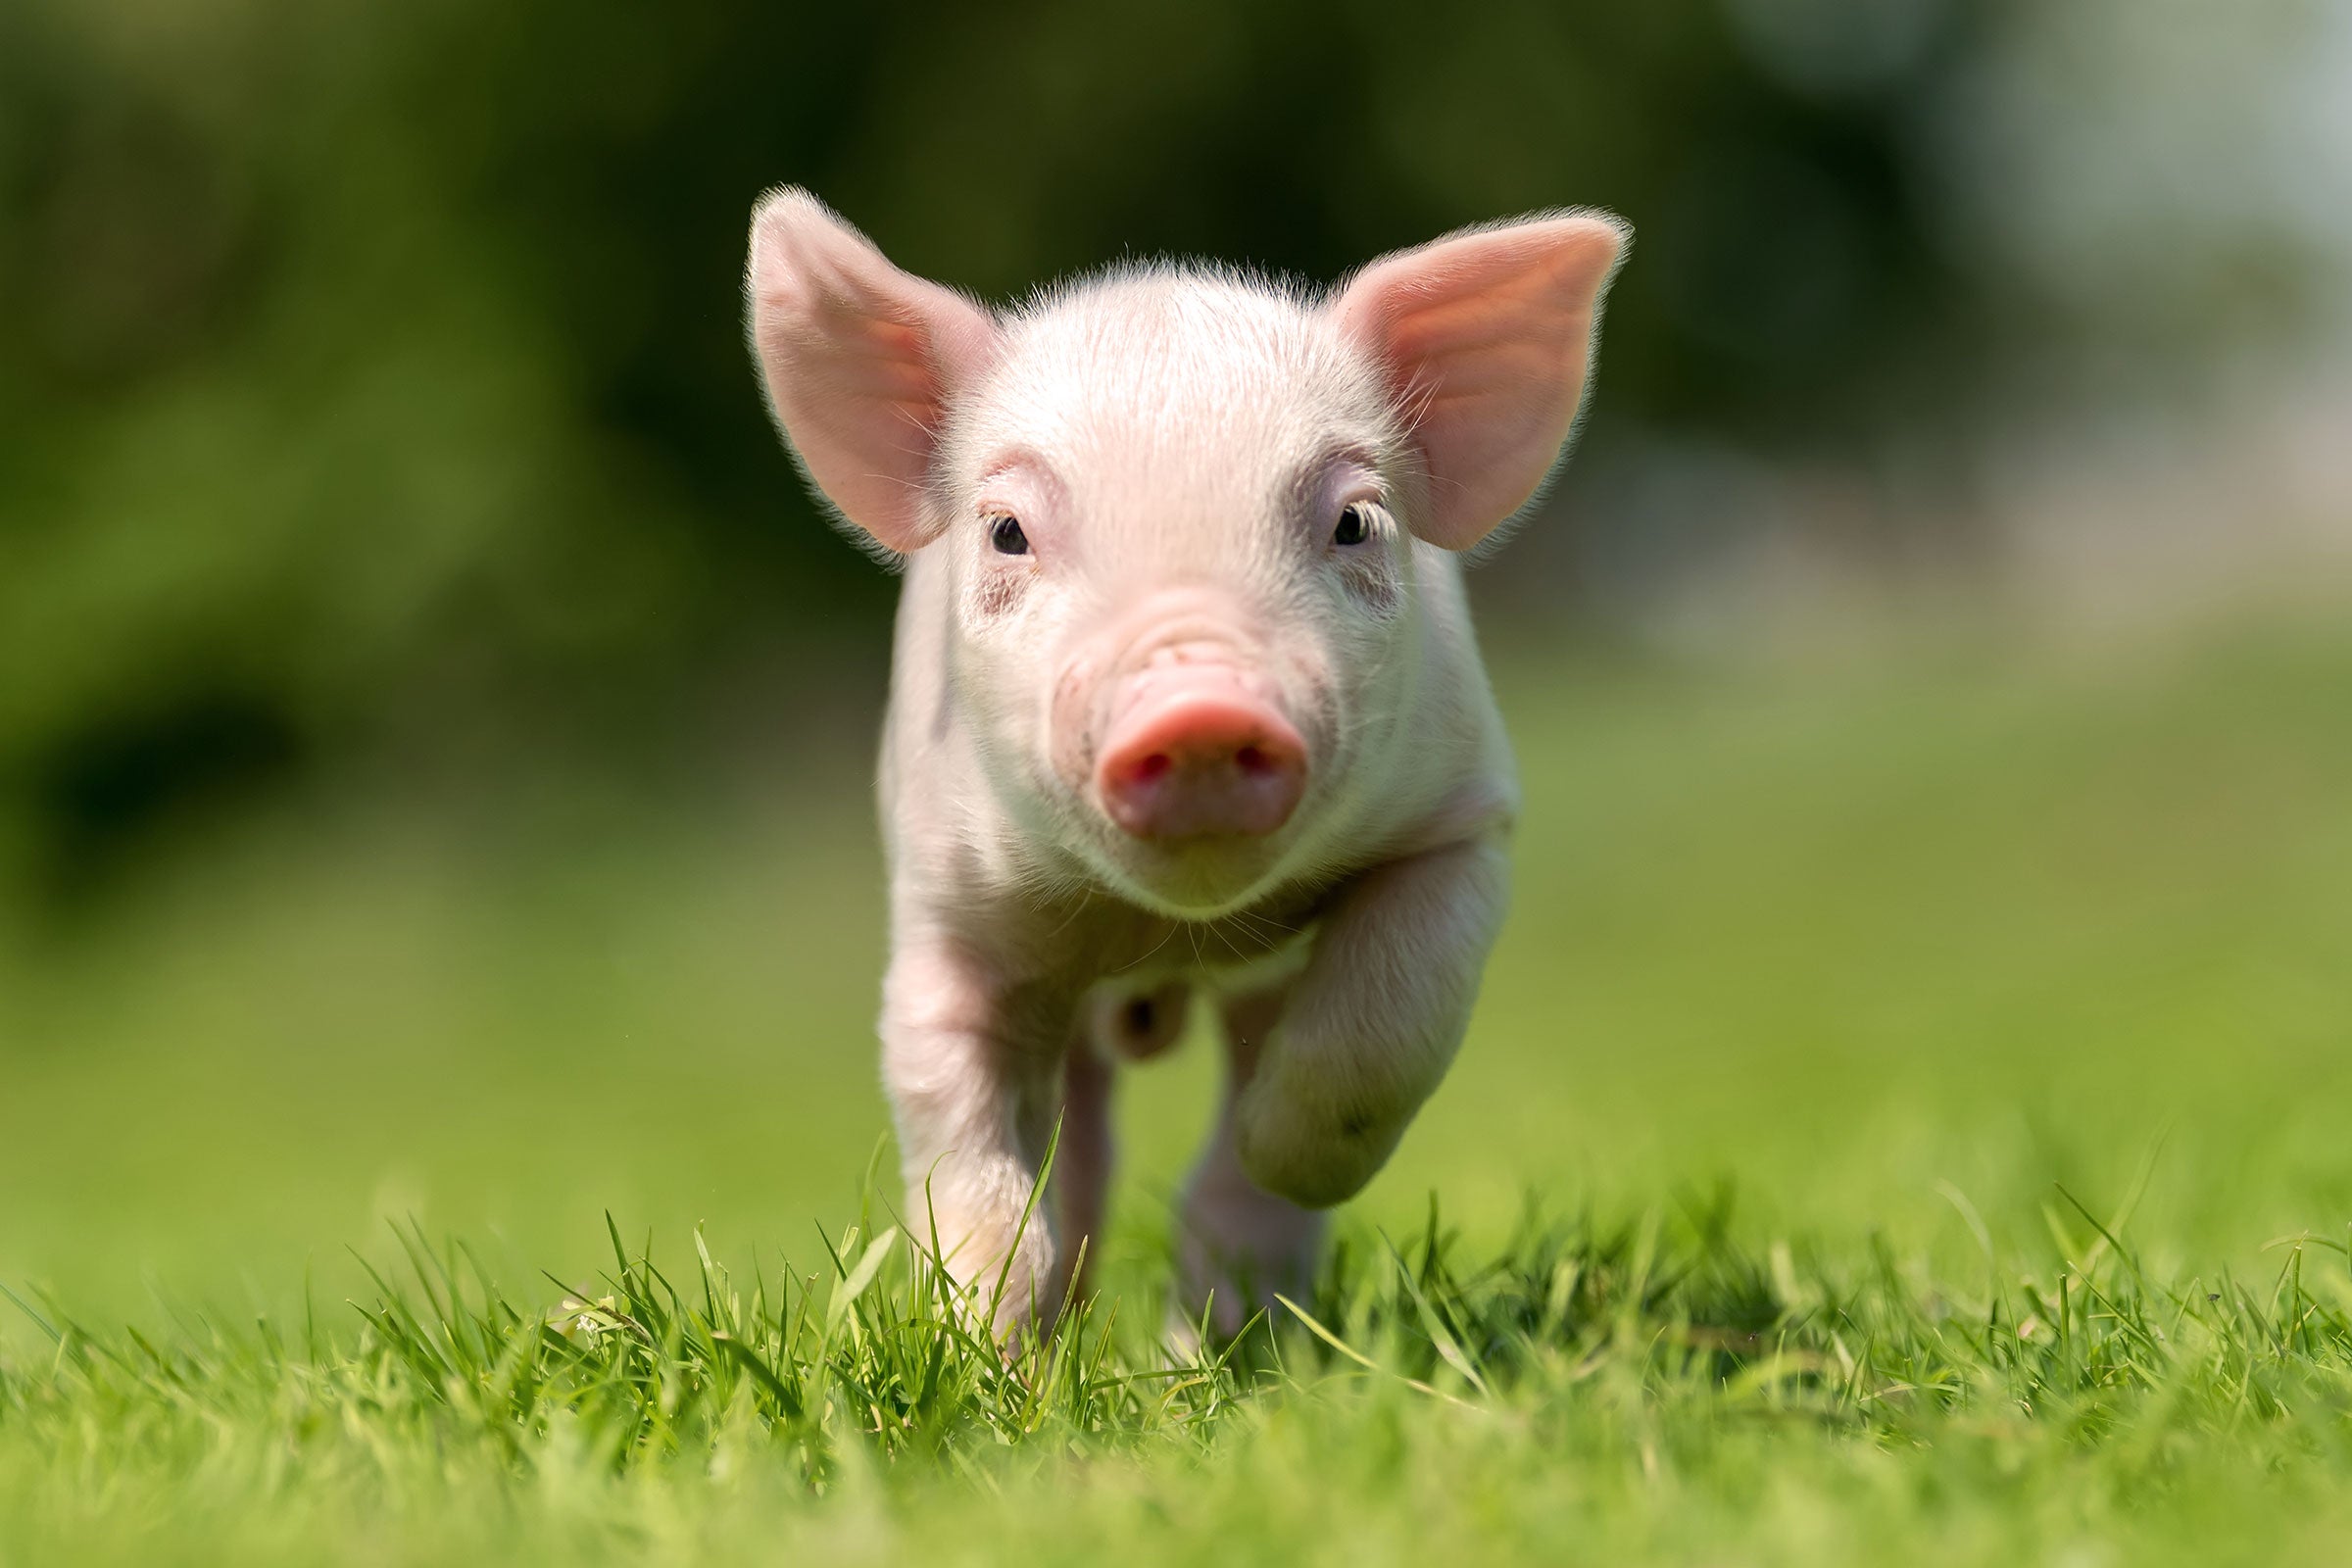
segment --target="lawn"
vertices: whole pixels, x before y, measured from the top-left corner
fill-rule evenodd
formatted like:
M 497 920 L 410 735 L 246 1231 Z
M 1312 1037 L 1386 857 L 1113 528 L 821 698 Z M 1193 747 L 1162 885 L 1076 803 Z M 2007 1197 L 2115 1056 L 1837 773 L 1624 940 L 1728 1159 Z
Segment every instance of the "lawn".
M 324 786 L 168 857 L 143 883 L 86 910 L 0 916 L 0 1562 L 160 1561 L 1299 1560 L 2108 1563 L 2328 1556 L 2352 1522 L 2352 632 L 2305 620 L 2057 656 L 1974 641 L 1835 667 L 1734 674 L 1518 658 L 1499 672 L 1529 784 L 1517 903 L 1461 1062 L 1392 1166 L 1343 1219 L 1343 1250 L 1317 1296 L 1222 1359 L 1166 1351 L 1157 1288 L 1168 1205 L 1214 1085 L 1199 1044 L 1122 1086 L 1127 1160 L 1100 1296 L 1055 1341 L 1004 1360 L 964 1340 L 868 1174 L 885 1126 L 869 1038 L 881 913 L 857 737 L 800 766 L 623 790 L 554 772 L 487 799 Z

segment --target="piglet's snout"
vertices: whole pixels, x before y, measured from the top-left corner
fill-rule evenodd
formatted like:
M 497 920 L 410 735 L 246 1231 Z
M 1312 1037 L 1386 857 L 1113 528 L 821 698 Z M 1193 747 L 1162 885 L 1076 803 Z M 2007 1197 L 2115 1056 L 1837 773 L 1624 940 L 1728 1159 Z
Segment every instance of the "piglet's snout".
M 1098 756 L 1095 782 L 1105 811 L 1121 829 L 1142 839 L 1162 840 L 1269 835 L 1287 823 L 1305 790 L 1307 751 L 1296 728 L 1246 672 L 1229 663 L 1163 661 L 1129 680 Z

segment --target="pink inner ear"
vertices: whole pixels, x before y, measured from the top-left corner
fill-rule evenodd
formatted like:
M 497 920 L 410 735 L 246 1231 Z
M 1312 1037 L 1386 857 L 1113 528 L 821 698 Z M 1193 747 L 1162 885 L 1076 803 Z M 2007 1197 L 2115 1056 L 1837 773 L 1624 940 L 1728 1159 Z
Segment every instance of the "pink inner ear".
M 923 493 L 950 396 L 985 366 L 996 332 L 985 312 L 954 292 L 897 270 L 863 237 L 804 192 L 788 189 L 768 198 L 755 215 L 749 281 L 755 341 L 774 409 L 810 478 L 845 515 L 892 551 L 911 551 L 926 541 L 928 524 Z
M 1586 382 L 1595 311 L 1622 248 L 1623 232 L 1610 219 L 1578 215 L 1454 236 L 1375 262 L 1352 281 L 1336 302 L 1336 319 L 1383 365 L 1429 468 L 1430 492 L 1418 532 L 1446 549 L 1467 549 L 1526 505 L 1544 481 L 1573 426 Z

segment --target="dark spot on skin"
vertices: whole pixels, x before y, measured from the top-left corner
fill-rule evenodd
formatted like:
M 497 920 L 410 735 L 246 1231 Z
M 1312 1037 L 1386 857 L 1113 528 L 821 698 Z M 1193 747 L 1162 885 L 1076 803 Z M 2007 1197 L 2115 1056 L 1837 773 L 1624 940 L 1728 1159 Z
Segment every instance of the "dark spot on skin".
M 1015 571 L 985 572 L 974 585 L 971 596 L 974 612 L 981 616 L 996 616 L 1008 611 L 1021 602 L 1030 579 L 1027 573 Z
M 1138 1036 L 1148 1036 L 1152 1033 L 1155 1019 L 1155 1009 L 1151 998 L 1138 998 L 1128 1004 L 1125 1017 L 1126 1025 L 1131 1033 Z
M 1344 1115 L 1340 1122 L 1340 1131 L 1343 1137 L 1351 1140 L 1361 1139 L 1370 1133 L 1373 1124 L 1370 1116 L 1361 1112 L 1354 1112 Z

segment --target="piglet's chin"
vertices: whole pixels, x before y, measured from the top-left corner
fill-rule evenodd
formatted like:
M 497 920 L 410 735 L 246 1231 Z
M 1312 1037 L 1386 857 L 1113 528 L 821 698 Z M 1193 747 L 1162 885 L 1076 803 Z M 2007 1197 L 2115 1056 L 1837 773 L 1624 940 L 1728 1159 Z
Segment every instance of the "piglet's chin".
M 1114 842 L 1115 883 L 1133 901 L 1165 916 L 1194 921 L 1216 919 L 1253 903 L 1265 894 L 1282 861 L 1288 835 L 1265 838 L 1231 837 L 1150 842 L 1122 834 Z

